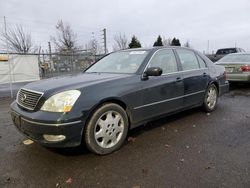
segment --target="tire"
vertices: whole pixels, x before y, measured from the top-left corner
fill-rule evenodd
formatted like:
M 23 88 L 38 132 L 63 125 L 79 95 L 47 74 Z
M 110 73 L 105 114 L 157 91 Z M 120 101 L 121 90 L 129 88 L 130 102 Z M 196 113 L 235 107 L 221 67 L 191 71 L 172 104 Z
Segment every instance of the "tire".
M 86 125 L 84 134 L 85 138 L 85 143 L 88 149 L 96 154 L 102 155 L 109 154 L 117 150 L 121 147 L 125 140 L 127 136 L 129 124 L 128 118 L 126 113 L 124 109 L 120 106 L 116 104 L 112 103 L 106 103 L 99 107 L 92 115 L 90 119 Z
M 207 112 L 211 112 L 215 110 L 217 106 L 218 98 L 218 91 L 217 87 L 213 84 L 212 84 L 210 85 L 209 85 L 206 91 L 203 102 L 203 106 L 202 106 L 204 111 Z

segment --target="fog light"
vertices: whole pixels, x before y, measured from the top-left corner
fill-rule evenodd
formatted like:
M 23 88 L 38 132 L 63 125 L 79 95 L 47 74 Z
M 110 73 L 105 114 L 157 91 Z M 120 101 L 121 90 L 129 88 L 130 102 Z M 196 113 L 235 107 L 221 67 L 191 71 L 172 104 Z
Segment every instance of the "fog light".
M 61 135 L 50 135 L 44 134 L 43 136 L 45 140 L 52 142 L 55 142 L 64 140 L 66 137 L 67 136 Z

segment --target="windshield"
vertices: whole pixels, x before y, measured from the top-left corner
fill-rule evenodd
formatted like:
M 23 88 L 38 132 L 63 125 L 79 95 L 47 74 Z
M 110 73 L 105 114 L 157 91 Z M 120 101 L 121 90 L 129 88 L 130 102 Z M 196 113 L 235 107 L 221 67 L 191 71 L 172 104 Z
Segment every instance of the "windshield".
M 219 49 L 216 53 L 217 55 L 224 54 L 236 53 L 238 51 L 234 48 L 229 48 L 225 49 Z
M 235 54 L 233 55 L 229 55 L 225 56 L 218 61 L 220 62 L 250 62 L 250 54 Z
M 86 72 L 109 73 L 135 73 L 138 69 L 142 63 L 148 53 L 148 51 L 138 50 L 134 51 L 122 51 L 113 53 L 107 56 L 100 60 L 88 69 Z

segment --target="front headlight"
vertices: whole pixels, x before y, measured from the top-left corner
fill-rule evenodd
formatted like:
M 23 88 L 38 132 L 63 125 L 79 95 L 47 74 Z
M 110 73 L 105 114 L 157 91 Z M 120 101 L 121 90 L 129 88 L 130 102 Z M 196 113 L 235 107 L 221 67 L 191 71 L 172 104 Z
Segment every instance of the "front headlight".
M 77 90 L 68 90 L 70 91 L 65 91 L 54 95 L 47 99 L 41 109 L 42 111 L 57 112 L 69 112 L 72 108 L 74 104 L 78 98 L 80 96 L 81 92 Z

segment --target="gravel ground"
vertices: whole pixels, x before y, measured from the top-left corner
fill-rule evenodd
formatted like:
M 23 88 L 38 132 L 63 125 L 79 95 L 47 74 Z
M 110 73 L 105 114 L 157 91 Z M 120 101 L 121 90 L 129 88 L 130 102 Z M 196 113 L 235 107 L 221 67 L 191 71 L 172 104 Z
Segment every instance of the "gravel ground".
M 219 104 L 217 110 L 211 114 L 202 112 L 198 109 L 194 109 L 155 121 L 131 131 L 130 131 L 128 140 L 120 150 L 110 155 L 104 156 L 98 156 L 88 152 L 86 149 L 82 148 L 51 150 L 45 148 L 35 143 L 27 145 L 23 144 L 24 138 L 15 128 L 12 123 L 9 112 L 9 105 L 11 101 L 9 98 L 0 98 L 0 187 L 121 187 L 141 188 L 148 187 L 207 187 L 250 187 L 250 91 L 250 85 L 234 85 L 229 93 L 220 98 Z

